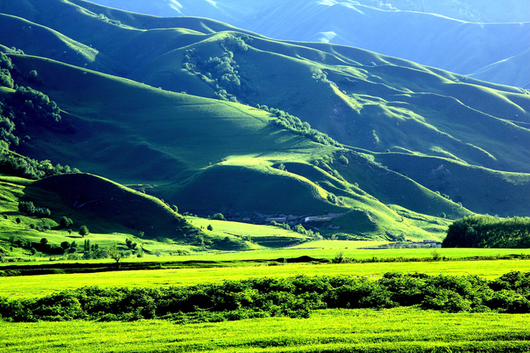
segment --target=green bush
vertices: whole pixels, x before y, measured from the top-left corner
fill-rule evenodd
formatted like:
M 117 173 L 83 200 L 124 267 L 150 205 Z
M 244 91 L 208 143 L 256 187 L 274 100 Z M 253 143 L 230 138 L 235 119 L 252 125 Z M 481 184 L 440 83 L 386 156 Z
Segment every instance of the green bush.
M 299 276 L 287 278 L 260 278 L 184 287 L 144 288 L 109 288 L 87 287 L 52 294 L 42 298 L 12 299 L 0 298 L 0 315 L 7 321 L 55 321 L 83 319 L 105 321 L 126 321 L 157 318 L 170 319 L 181 323 L 233 320 L 257 317 L 281 316 L 302 318 L 310 316 L 312 310 L 328 308 L 388 308 L 413 305 L 425 309 L 453 312 L 481 312 L 490 310 L 505 313 L 530 313 L 530 292 L 525 282 L 530 273 L 513 272 L 491 282 L 472 276 L 429 276 L 421 274 L 408 274 L 388 273 L 376 282 L 366 277 L 324 276 L 319 277 Z
M 79 228 L 79 232 L 78 233 L 83 237 L 89 235 L 89 230 L 87 226 L 85 225 L 84 225 Z

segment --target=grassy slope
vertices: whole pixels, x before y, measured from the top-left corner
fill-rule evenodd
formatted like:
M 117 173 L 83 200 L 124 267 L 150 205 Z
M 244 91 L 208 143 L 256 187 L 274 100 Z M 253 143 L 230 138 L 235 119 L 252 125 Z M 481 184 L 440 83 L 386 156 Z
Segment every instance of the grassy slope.
M 345 181 L 334 184 L 329 177 L 334 171 L 327 171 L 316 179 L 308 178 L 302 173 L 281 173 L 270 168 L 274 163 L 290 161 L 302 165 L 318 159 L 332 151 L 266 125 L 269 118 L 265 113 L 245 106 L 218 102 L 153 89 L 147 86 L 41 60 L 19 57 L 14 60 L 25 72 L 37 68 L 45 83 L 44 89 L 75 121 L 80 133 L 59 140 L 45 132 L 25 150 L 28 154 L 69 164 L 128 183 L 153 184 L 152 192 L 185 209 L 207 212 L 221 211 L 314 214 L 349 211 L 351 220 L 339 222 L 342 229 L 356 228 L 355 233 L 398 234 L 418 225 L 398 225 L 403 214 L 426 213 L 432 216 L 444 214 L 455 217 L 467 212 L 400 175 L 375 168 L 344 170 Z M 253 35 L 249 51 L 235 54 L 241 74 L 255 88 L 245 97 L 251 102 L 265 103 L 296 113 L 316 127 L 357 146 L 378 150 L 391 149 L 416 151 L 511 170 L 525 170 L 528 151 L 523 146 L 529 131 L 521 127 L 528 118 L 526 110 L 530 100 L 515 89 L 472 81 L 460 83 L 461 77 L 405 61 L 350 48 L 320 44 L 284 43 Z M 232 28 L 218 22 L 201 19 L 161 19 L 110 10 L 92 5 L 84 8 L 50 1 L 56 5 L 52 8 L 31 1 L 0 5 L 0 10 L 20 11 L 95 48 L 112 60 L 123 63 L 122 72 L 178 90 L 185 87 L 189 93 L 212 95 L 214 91 L 197 78 L 182 70 L 182 59 L 185 49 L 194 47 L 219 56 L 219 43 Z M 329 191 L 344 197 L 345 207 L 337 207 L 325 201 Z M 19 8 L 25 4 L 39 9 L 36 14 Z M 294 197 L 286 195 L 293 187 L 303 190 Z M 451 120 L 452 116 L 465 117 L 465 124 Z M 51 13 L 66 15 L 61 22 Z M 94 36 L 95 31 L 103 31 L 105 36 Z M 398 190 L 407 190 L 407 198 Z M 357 182 L 362 189 L 351 187 Z
M 413 238 L 428 238 L 434 235 L 421 230 L 425 226 L 406 222 L 402 224 L 400 215 L 384 204 L 360 189 L 352 192 L 352 183 L 364 184 L 363 180 L 372 178 L 369 172 L 340 181 L 333 174 L 333 169 L 315 169 L 310 162 L 324 158 L 338 149 L 316 144 L 267 124 L 269 117 L 265 112 L 238 104 L 216 101 L 159 90 L 133 82 L 41 59 L 24 56 L 17 56 L 12 59 L 21 70 L 37 69 L 45 83 L 41 88 L 66 111 L 78 130 L 76 135 L 59 137 L 45 133 L 23 148 L 40 158 L 49 158 L 124 182 L 152 186 L 149 192 L 161 197 L 170 203 L 177 204 L 182 211 L 243 213 L 294 214 L 301 217 L 329 213 L 345 213 L 355 208 L 366 224 L 356 223 L 353 233 L 383 236 L 387 231 L 393 234 L 406 233 L 412 229 Z M 452 212 L 453 205 L 447 203 L 431 214 L 463 215 L 465 211 Z M 345 196 L 345 206 L 333 205 L 326 200 L 328 193 Z M 305 167 L 282 171 L 272 167 L 281 162 Z M 416 184 L 409 190 L 419 196 L 426 192 Z M 352 232 L 352 225 L 345 222 L 336 228 Z M 406 184 L 411 182 L 396 174 L 395 182 Z M 391 201 L 400 205 L 400 199 Z M 324 228 L 324 232 L 335 231 Z
M 125 237 L 136 238 L 142 231 L 144 238 L 140 242 L 155 238 L 167 238 L 181 242 L 186 234 L 200 234 L 201 230 L 190 224 L 158 199 L 135 191 L 103 178 L 86 174 L 71 174 L 51 177 L 36 181 L 21 178 L 0 176 L 0 211 L 3 217 L 1 221 L 2 234 L 0 238 L 5 249 L 15 245 L 11 242 L 17 238 L 39 243 L 42 238 L 47 238 L 50 245 L 57 246 L 63 241 L 83 243 L 77 231 L 81 225 L 87 225 L 90 231 L 88 239 L 102 246 L 107 246 L 117 241 L 123 246 Z M 20 214 L 18 210 L 18 201 L 32 201 L 36 207 L 49 208 L 52 214 L 51 218 L 38 218 Z M 74 221 L 71 234 L 59 226 L 59 221 L 62 216 L 67 216 Z M 15 248 L 8 256 L 22 256 L 23 250 Z M 44 226 L 48 226 L 49 230 L 43 230 Z
M 506 121 L 529 123 L 530 96 L 512 94 L 520 91 L 511 88 L 472 81 L 461 82 L 466 78 L 373 53 L 325 44 L 285 43 L 270 40 L 254 35 L 250 51 L 236 54 L 240 74 L 255 88 L 245 99 L 252 104 L 259 103 L 281 108 L 298 116 L 344 143 L 375 150 L 383 150 L 400 147 L 428 154 L 447 155 L 490 168 L 511 171 L 529 171 L 525 161 L 528 157 L 523 144 L 529 133 L 527 129 L 507 124 Z M 34 4 L 42 13 L 40 22 L 95 48 L 122 66 L 120 74 L 157 86 L 200 95 L 213 96 L 213 91 L 181 69 L 183 50 L 195 47 L 207 53 L 219 53 L 219 47 L 215 43 L 227 35 L 218 31 L 248 33 L 214 21 L 188 18 L 158 18 L 121 12 L 79 1 L 86 9 L 65 4 L 55 5 L 52 10 L 41 4 Z M 24 13 L 18 6 L 6 6 L 5 12 Z M 104 31 L 106 36 L 94 37 L 93 32 L 98 29 Z M 60 22 L 52 13 L 65 14 Z M 325 73 L 329 80 L 315 78 Z M 504 138 L 517 133 L 518 139 Z M 454 121 L 458 117 L 466 117 L 465 121 Z M 334 90 L 332 82 L 339 88 Z M 373 131 L 377 137 L 374 142 Z
M 527 129 L 509 124 L 505 121 L 528 123 L 529 96 L 510 94 L 516 90 L 502 86 L 486 85 L 477 81 L 460 82 L 465 78 L 404 61 L 357 50 L 322 44 L 288 44 L 253 36 L 250 51 L 236 55 L 240 73 L 255 89 L 245 98 L 250 104 L 261 103 L 281 108 L 297 115 L 319 129 L 348 144 L 379 151 L 396 147 L 441 156 L 447 156 L 495 169 L 514 171 L 528 171 L 526 150 L 522 145 L 529 134 Z M 79 1 L 79 5 L 86 6 L 91 12 L 63 4 L 52 9 L 65 15 L 66 21 L 58 21 L 51 17 L 48 9 L 36 4 L 43 13 L 44 23 L 96 48 L 122 65 L 123 74 L 155 86 L 206 96 L 213 96 L 213 91 L 181 69 L 184 49 L 197 48 L 207 53 L 219 53 L 219 47 L 215 43 L 227 34 L 213 35 L 219 31 L 236 30 L 218 22 L 201 19 L 179 18 L 157 18 L 120 12 Z M 95 38 L 92 34 L 98 25 L 107 35 Z M 466 117 L 463 123 L 455 121 L 455 117 Z M 329 80 L 315 78 L 326 73 Z M 505 138 L 517 133 L 518 139 Z M 12 7 L 11 12 L 22 12 Z

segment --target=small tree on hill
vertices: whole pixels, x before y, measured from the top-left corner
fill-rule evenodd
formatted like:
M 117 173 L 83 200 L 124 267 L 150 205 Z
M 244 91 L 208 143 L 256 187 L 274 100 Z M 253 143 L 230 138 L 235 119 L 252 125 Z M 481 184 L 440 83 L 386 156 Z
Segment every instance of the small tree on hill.
M 89 230 L 86 225 L 82 225 L 84 226 L 81 226 L 79 230 L 79 234 L 83 237 L 89 234 Z
M 63 216 L 62 218 L 61 216 L 60 223 L 59 221 L 61 227 L 64 228 L 69 228 L 73 223 L 72 219 L 68 218 L 67 216 Z
M 107 255 L 116 262 L 116 265 L 119 269 L 119 263 L 122 257 L 122 254 L 118 251 L 117 244 L 115 244 L 107 250 Z
M 226 220 L 223 214 L 221 213 L 216 213 L 213 215 L 213 219 L 218 220 Z

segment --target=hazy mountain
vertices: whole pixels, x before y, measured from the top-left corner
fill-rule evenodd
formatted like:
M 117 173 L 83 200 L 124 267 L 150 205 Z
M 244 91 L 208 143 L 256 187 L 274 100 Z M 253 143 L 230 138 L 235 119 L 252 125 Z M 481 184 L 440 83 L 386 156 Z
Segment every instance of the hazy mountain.
M 523 1 L 494 2 L 464 1 L 398 1 L 333 1 L 300 0 L 282 1 L 273 0 L 248 3 L 236 0 L 212 1 L 142 1 L 96 0 L 97 3 L 126 10 L 162 16 L 197 16 L 211 18 L 273 38 L 285 40 L 326 42 L 357 47 L 443 69 L 493 82 L 523 87 L 530 83 L 526 61 L 521 60 L 514 64 L 511 58 L 521 55 L 530 47 L 530 25 L 522 22 L 530 21 L 530 3 Z M 500 67 L 495 64 L 507 60 L 513 63 Z

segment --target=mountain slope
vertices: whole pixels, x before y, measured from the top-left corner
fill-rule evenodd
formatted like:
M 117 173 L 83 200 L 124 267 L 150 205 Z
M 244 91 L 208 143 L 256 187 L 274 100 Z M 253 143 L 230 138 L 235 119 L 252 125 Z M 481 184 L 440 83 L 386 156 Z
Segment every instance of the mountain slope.
M 239 100 L 252 105 L 263 104 L 282 109 L 298 117 L 343 143 L 377 151 L 401 149 L 456 159 L 490 168 L 516 172 L 528 172 L 528 153 L 525 142 L 528 137 L 527 125 L 530 120 L 527 110 L 530 105 L 530 97 L 522 91 L 504 86 L 490 85 L 438 70 L 426 68 L 410 62 L 350 48 L 325 44 L 288 43 L 275 41 L 238 31 L 224 31 L 232 28 L 208 20 L 184 18 L 164 19 L 128 14 L 87 4 L 91 12 L 90 17 L 76 7 L 61 4 L 61 13 L 79 24 L 74 29 L 65 22 L 46 17 L 42 22 L 60 29 L 65 27 L 75 40 L 86 41 L 103 56 L 121 65 L 118 73 L 112 70 L 105 71 L 169 90 L 214 98 L 222 88 Z M 229 52 L 232 56 L 223 69 L 208 66 L 209 58 L 221 58 Z M 212 75 L 228 74 L 242 85 L 224 84 L 211 79 Z M 245 50 L 227 49 L 226 42 L 236 40 L 243 40 Z M 92 33 L 98 24 L 105 35 L 94 39 Z M 44 43 L 42 48 L 31 53 L 44 56 L 47 50 Z M 463 124 L 455 121 L 458 116 L 466 118 Z M 95 14 L 103 10 L 104 22 Z M 190 52 L 194 56 L 195 63 L 190 62 Z M 188 69 L 190 64 L 202 66 Z M 473 133 L 469 133 L 469 125 L 473 125 Z M 141 24 L 143 29 L 131 27 Z M 222 32 L 215 32 L 213 28 L 219 28 Z
M 180 210 L 208 214 L 221 211 L 234 218 L 249 217 L 261 222 L 278 214 L 290 215 L 292 221 L 303 222 L 304 217 L 331 214 L 348 214 L 355 210 L 369 221 L 370 227 L 349 224 L 330 227 L 354 234 L 386 237 L 385 234 L 404 234 L 413 228 L 417 238 L 428 237 L 420 225 L 402 218 L 396 211 L 384 203 L 389 202 L 411 207 L 410 211 L 437 216 L 444 213 L 453 218 L 466 214 L 466 210 L 411 181 L 397 174 L 392 185 L 407 184 L 417 203 L 400 199 L 397 188 L 394 197 L 389 189 L 383 203 L 362 189 L 363 180 L 373 179 L 371 161 L 360 155 L 356 157 L 360 163 L 352 163 L 346 170 L 361 168 L 366 169 L 361 176 L 353 174 L 344 178 L 337 174 L 333 156 L 342 152 L 341 148 L 318 144 L 270 124 L 271 114 L 247 106 L 164 91 L 130 81 L 38 58 L 26 56 L 13 56 L 13 61 L 21 71 L 27 71 L 30 67 L 37 70 L 45 83 L 41 88 L 60 105 L 77 129 L 77 134 L 65 137 L 43 132 L 20 148 L 34 156 L 44 155 L 60 162 L 68 161 L 84 169 L 127 183 L 140 184 L 149 192 L 179 206 Z M 424 221 L 432 227 L 432 217 Z M 285 170 L 277 166 L 281 163 L 286 164 Z M 438 224 L 439 230 L 443 229 L 443 222 Z M 361 184 L 360 188 L 352 185 L 356 182 Z M 386 193 L 379 190 L 380 197 Z M 333 216 L 326 223 L 333 222 Z M 427 202 L 431 207 L 424 207 Z
M 488 67 L 492 73 L 479 78 L 498 83 L 524 87 L 530 83 L 530 75 L 518 76 L 516 67 L 506 74 L 489 65 L 523 53 L 528 47 L 530 5 L 523 1 L 503 2 L 502 6 L 491 1 L 488 5 L 474 1 L 394 1 L 390 4 L 377 1 L 315 1 L 301 0 L 284 2 L 273 0 L 243 5 L 237 0 L 227 0 L 214 2 L 204 1 L 181 1 L 177 2 L 155 1 L 141 1 L 129 2 L 117 0 L 95 0 L 100 4 L 131 11 L 162 16 L 197 16 L 215 19 L 273 38 L 287 40 L 327 42 L 357 47 L 397 57 L 467 75 L 474 75 Z M 526 62 L 521 62 L 522 66 L 527 67 Z
M 19 54 L 10 56 L 22 74 L 37 71 L 40 83 L 21 81 L 22 85 L 36 85 L 62 108 L 62 116 L 75 126 L 75 134 L 66 135 L 35 128 L 16 150 L 32 157 L 67 164 L 143 189 L 186 211 L 208 215 L 220 211 L 233 218 L 267 222 L 272 218 L 317 227 L 327 235 L 339 233 L 395 239 L 399 237 L 440 239 L 450 219 L 468 215 L 468 202 L 472 211 L 486 209 L 472 197 L 481 197 L 483 184 L 470 185 L 460 204 L 443 197 L 444 191 L 421 175 L 400 168 L 399 160 L 404 154 L 410 156 L 419 170 L 431 170 L 436 163 L 458 163 L 463 167 L 450 170 L 470 178 L 485 178 L 484 167 L 496 172 L 494 180 L 507 179 L 510 194 L 527 188 L 527 175 L 514 179 L 507 172 L 529 172 L 530 96 L 518 88 L 490 84 L 407 61 L 349 47 L 326 44 L 276 41 L 209 20 L 194 18 L 157 18 L 112 10 L 78 1 L 23 1 L 18 4 L 0 4 L 0 9 L 27 15 L 37 35 L 54 35 L 50 43 L 31 41 L 33 35 L 15 37 L 11 45 L 38 56 L 50 55 L 49 43 L 66 49 L 64 43 L 91 48 L 102 59 L 100 72 L 77 66 L 41 57 Z M 528 212 L 518 201 L 495 208 L 498 214 Z M 307 123 L 327 133 L 346 147 L 324 141 Z M 28 26 L 26 19 L 10 17 L 16 23 Z M 22 9 L 21 4 L 32 5 L 36 13 Z M 296 115 L 306 123 L 298 121 L 287 113 Z M 67 54 L 65 61 L 77 59 Z M 59 30 L 65 37 L 53 34 Z

